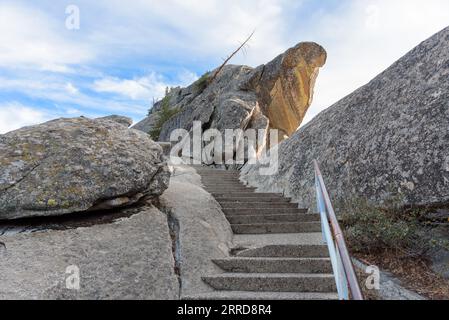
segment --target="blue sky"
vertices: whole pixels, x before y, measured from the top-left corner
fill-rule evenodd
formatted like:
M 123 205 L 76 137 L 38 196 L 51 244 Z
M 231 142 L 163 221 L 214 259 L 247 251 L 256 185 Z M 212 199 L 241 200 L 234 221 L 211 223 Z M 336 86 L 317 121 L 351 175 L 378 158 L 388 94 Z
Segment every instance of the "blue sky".
M 161 98 L 166 86 L 188 85 L 205 71 L 215 68 L 254 28 L 256 32 L 246 53 L 235 58 L 232 63 L 254 66 L 267 62 L 290 47 L 301 41 L 314 41 L 324 46 L 328 52 L 328 62 L 322 70 L 317 83 L 314 102 L 308 113 L 306 121 L 338 100 L 367 82 L 419 43 L 449 24 L 449 1 L 445 0 L 253 0 L 164 0 L 135 0 L 57 1 L 38 0 L 34 1 L 0 0 L 0 105 L 0 133 L 59 117 L 87 116 L 92 117 L 114 114 L 128 115 L 137 121 L 145 116 L 153 98 Z M 80 13 L 80 30 L 66 29 L 67 5 L 77 5 Z

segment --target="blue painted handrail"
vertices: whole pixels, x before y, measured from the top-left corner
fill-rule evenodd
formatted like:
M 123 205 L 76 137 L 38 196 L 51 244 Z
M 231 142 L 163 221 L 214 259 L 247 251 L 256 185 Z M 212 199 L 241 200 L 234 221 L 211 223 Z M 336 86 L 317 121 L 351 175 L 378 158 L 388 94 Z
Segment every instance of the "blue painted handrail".
M 315 184 L 317 196 L 317 206 L 321 217 L 322 229 L 324 241 L 328 247 L 337 289 L 340 300 L 348 300 L 351 298 L 354 300 L 364 300 L 363 295 L 360 289 L 356 274 L 340 227 L 337 219 L 328 193 L 322 176 L 318 164 L 314 159 L 315 177 Z

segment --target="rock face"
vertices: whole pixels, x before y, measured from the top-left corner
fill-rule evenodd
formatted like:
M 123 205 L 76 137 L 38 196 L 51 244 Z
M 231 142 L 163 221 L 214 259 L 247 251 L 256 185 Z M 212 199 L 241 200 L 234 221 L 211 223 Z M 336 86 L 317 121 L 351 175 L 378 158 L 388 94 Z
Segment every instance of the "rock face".
M 167 187 L 169 176 L 166 165 L 162 159 L 162 148 L 155 143 L 145 134 L 139 131 L 127 129 L 126 125 L 120 124 L 116 120 L 104 119 L 94 119 L 80 118 L 54 120 L 37 126 L 27 127 L 0 136 L 0 220 L 39 216 L 50 216 L 96 209 L 107 209 L 135 203 L 145 197 L 155 197 L 161 194 Z
M 228 257 L 232 242 L 232 230 L 219 205 L 212 196 L 202 188 L 200 177 L 192 167 L 178 166 L 173 168 L 170 186 L 160 198 L 159 210 L 149 202 L 130 208 L 117 210 L 118 214 L 103 217 L 101 212 L 90 215 L 79 214 L 74 216 L 38 220 L 38 224 L 15 229 L 7 225 L 7 232 L 2 235 L 2 224 L 0 224 L 0 299 L 87 299 L 91 300 L 128 299 L 146 299 L 169 300 L 213 291 L 201 278 L 204 274 L 221 272 L 211 259 Z M 73 287 L 73 276 L 79 271 L 79 289 Z M 18 221 L 7 221 L 12 224 Z
M 180 112 L 168 121 L 163 126 L 160 136 L 160 141 L 169 141 L 172 130 L 179 128 L 191 131 L 193 121 L 201 121 L 204 129 L 214 128 L 222 131 L 226 129 L 245 129 L 250 128 L 259 129 L 274 128 L 280 130 L 281 139 L 292 134 L 298 127 L 302 121 L 306 112 L 312 101 L 314 84 L 320 67 L 324 66 L 326 59 L 326 52 L 322 47 L 314 43 L 301 43 L 276 58 L 271 62 L 255 69 L 245 66 L 227 65 L 215 80 L 204 89 L 199 81 L 186 88 L 176 88 L 169 93 L 170 107 L 179 108 Z M 152 110 L 150 116 L 134 126 L 134 128 L 147 132 L 151 129 L 160 107 L 160 102 Z
M 172 231 L 176 231 L 176 253 L 180 275 L 180 293 L 181 297 L 213 291 L 211 287 L 202 281 L 201 276 L 208 274 L 213 274 L 223 272 L 211 260 L 229 257 L 229 251 L 232 246 L 232 238 L 233 234 L 230 225 L 216 200 L 202 188 L 200 177 L 193 168 L 184 166 L 176 166 L 174 170 L 169 187 L 161 197 L 161 204 L 169 215 L 169 220 L 173 224 Z
M 112 116 L 100 117 L 102 118 L 97 118 L 97 120 L 109 120 L 114 122 L 119 123 L 126 126 L 126 127 L 130 127 L 133 123 L 133 121 L 131 118 L 117 115 L 110 115 Z
M 265 191 L 283 191 L 298 201 L 301 206 L 315 208 L 314 174 L 312 160 L 317 159 L 321 168 L 330 193 L 337 206 L 341 201 L 357 197 L 363 197 L 377 203 L 394 198 L 401 204 L 430 206 L 449 202 L 449 107 L 449 27 L 421 44 L 369 83 L 327 109 L 279 146 L 279 172 L 271 176 L 259 176 L 257 166 L 246 166 L 243 171 L 243 179 Z
M 59 299 L 119 300 L 132 299 L 178 299 L 179 293 L 178 277 L 175 273 L 172 247 L 166 215 L 153 207 L 145 207 L 139 214 L 111 223 L 61 231 L 55 230 L 34 233 L 0 237 L 0 242 L 5 244 L 5 251 L 0 256 L 0 299 Z M 72 276 L 76 275 L 79 270 L 79 289 L 73 286 Z
M 155 116 L 154 114 L 147 117 L 138 123 L 133 126 L 133 129 L 139 130 L 144 132 L 147 133 L 148 133 L 155 124 Z
M 255 90 L 262 113 L 267 116 L 270 122 L 270 128 L 279 129 L 281 135 L 290 136 L 297 130 L 303 119 L 312 101 L 315 83 L 319 70 L 326 62 L 327 55 L 323 48 L 317 45 L 310 43 L 300 43 L 269 63 L 259 67 L 254 71 L 247 85 L 248 90 Z

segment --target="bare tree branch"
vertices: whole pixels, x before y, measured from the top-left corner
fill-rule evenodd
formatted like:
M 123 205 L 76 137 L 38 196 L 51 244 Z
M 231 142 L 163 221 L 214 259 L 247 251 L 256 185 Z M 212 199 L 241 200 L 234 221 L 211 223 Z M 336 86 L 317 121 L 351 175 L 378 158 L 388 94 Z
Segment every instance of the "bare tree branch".
M 244 42 L 227 58 L 224 60 L 223 64 L 219 67 L 210 80 L 209 83 L 211 83 L 215 80 L 218 75 L 229 61 L 241 50 L 246 46 L 253 36 L 255 32 L 255 29 Z

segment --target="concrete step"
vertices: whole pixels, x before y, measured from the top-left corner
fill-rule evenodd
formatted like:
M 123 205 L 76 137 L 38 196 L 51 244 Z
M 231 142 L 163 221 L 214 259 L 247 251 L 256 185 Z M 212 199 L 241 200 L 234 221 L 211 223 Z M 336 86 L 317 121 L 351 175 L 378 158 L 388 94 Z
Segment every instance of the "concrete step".
M 239 175 L 231 174 L 222 174 L 220 175 L 207 176 L 203 175 L 202 174 L 201 179 L 204 181 L 212 181 L 210 182 L 223 180 L 230 181 L 235 181 L 240 182 L 240 178 Z
M 196 171 L 199 172 L 204 173 L 202 172 L 211 173 L 217 173 L 226 172 L 230 173 L 234 172 L 236 173 L 240 173 L 240 171 L 232 169 L 228 170 L 221 168 L 208 168 L 204 167 L 206 168 L 197 168 Z
M 218 178 L 210 179 L 201 179 L 201 183 L 202 182 L 205 184 L 239 184 L 244 185 L 244 183 L 240 182 L 238 179 L 221 177 L 216 177 Z
M 248 186 L 244 184 L 237 181 L 206 181 L 202 180 L 203 185 L 208 186 L 243 186 L 247 187 Z
M 255 188 L 249 187 L 242 184 L 236 184 L 238 183 L 232 184 L 226 184 L 228 185 L 222 184 L 204 184 L 203 182 L 203 184 L 207 189 L 212 188 L 226 189 L 230 191 L 234 189 L 235 188 L 245 188 L 251 190 L 256 190 Z
M 187 296 L 182 297 L 182 300 L 223 300 L 221 301 L 230 300 L 237 300 L 255 301 L 259 300 L 272 301 L 280 300 L 285 301 L 306 300 L 310 301 L 319 300 L 338 300 L 339 298 L 337 293 L 332 293 L 300 292 L 260 292 L 238 291 L 215 291 L 213 292 Z
M 261 247 L 248 249 L 240 251 L 235 255 L 238 257 L 266 257 L 289 258 L 325 258 L 329 257 L 328 249 L 326 245 L 286 245 L 283 244 L 279 245 L 266 245 Z
M 244 208 L 246 209 L 238 208 L 224 208 L 223 211 L 226 215 L 232 216 L 237 215 L 265 215 L 288 214 L 304 214 L 308 212 L 308 209 L 294 208 L 278 208 L 274 209 L 270 208 L 257 208 L 259 209 L 251 208 Z
M 283 197 L 283 195 L 282 194 L 272 193 L 264 193 L 250 192 L 240 193 L 233 192 L 229 193 L 217 193 L 213 194 L 215 198 L 229 197 L 233 197 L 252 198 L 257 198 L 261 196 L 262 195 L 268 197 Z
M 211 181 L 216 181 L 220 179 L 225 179 L 229 180 L 238 181 L 240 180 L 240 176 L 237 174 L 225 174 L 207 175 L 202 174 L 200 175 L 202 180 Z
M 206 187 L 205 185 L 205 189 L 210 193 L 214 194 L 219 193 L 228 194 L 242 192 L 248 193 L 249 192 L 255 192 L 256 189 L 251 187 L 239 186 L 235 186 L 231 187 L 227 186 L 226 187 L 216 186 L 212 186 Z
M 238 179 L 240 179 L 238 175 L 218 175 L 216 176 L 201 176 L 201 180 L 205 182 L 217 182 L 221 181 L 234 182 L 242 182 Z
M 219 171 L 215 172 L 201 172 L 197 173 L 202 177 L 200 178 L 207 178 L 224 177 L 231 177 L 240 178 L 240 173 L 236 172 L 226 171 L 217 172 Z
M 255 274 L 239 273 L 226 273 L 222 274 L 202 277 L 203 280 L 212 287 L 217 290 L 240 291 L 259 291 L 282 292 L 332 292 L 336 291 L 336 287 L 334 278 L 332 274 L 274 274 L 270 273 L 266 274 L 262 273 Z
M 332 266 L 329 258 L 229 258 L 225 259 L 219 259 L 213 260 L 214 263 L 226 272 L 243 273 L 307 273 L 311 274 L 320 273 L 332 273 Z
M 286 223 L 263 223 L 241 224 L 231 224 L 232 229 L 235 234 L 255 234 L 280 233 L 278 234 L 287 233 L 304 233 L 321 232 L 321 224 L 318 222 L 312 222 L 290 223 Z
M 237 172 L 239 173 L 240 171 L 233 169 L 228 170 L 223 168 L 213 168 L 205 166 L 199 167 L 195 166 L 195 170 L 198 172 L 233 172 Z
M 260 215 L 226 215 L 226 217 L 231 224 L 242 224 L 261 223 L 297 222 L 312 222 L 319 221 L 319 215 L 297 214 L 272 214 L 264 215 L 258 214 Z
M 261 209 L 297 209 L 299 204 L 282 202 L 269 203 L 257 202 L 258 201 L 253 202 L 249 202 L 249 201 L 241 203 L 242 202 L 231 202 L 227 201 L 227 202 L 222 201 L 220 204 L 221 205 L 223 209 L 252 209 L 256 210 Z
M 278 203 L 291 203 L 290 199 L 279 197 L 269 197 L 261 195 L 258 196 L 260 197 L 249 197 L 249 198 L 233 196 L 219 197 L 215 197 L 215 199 L 219 202 L 237 202 L 241 203 L 252 202 L 259 202 Z

